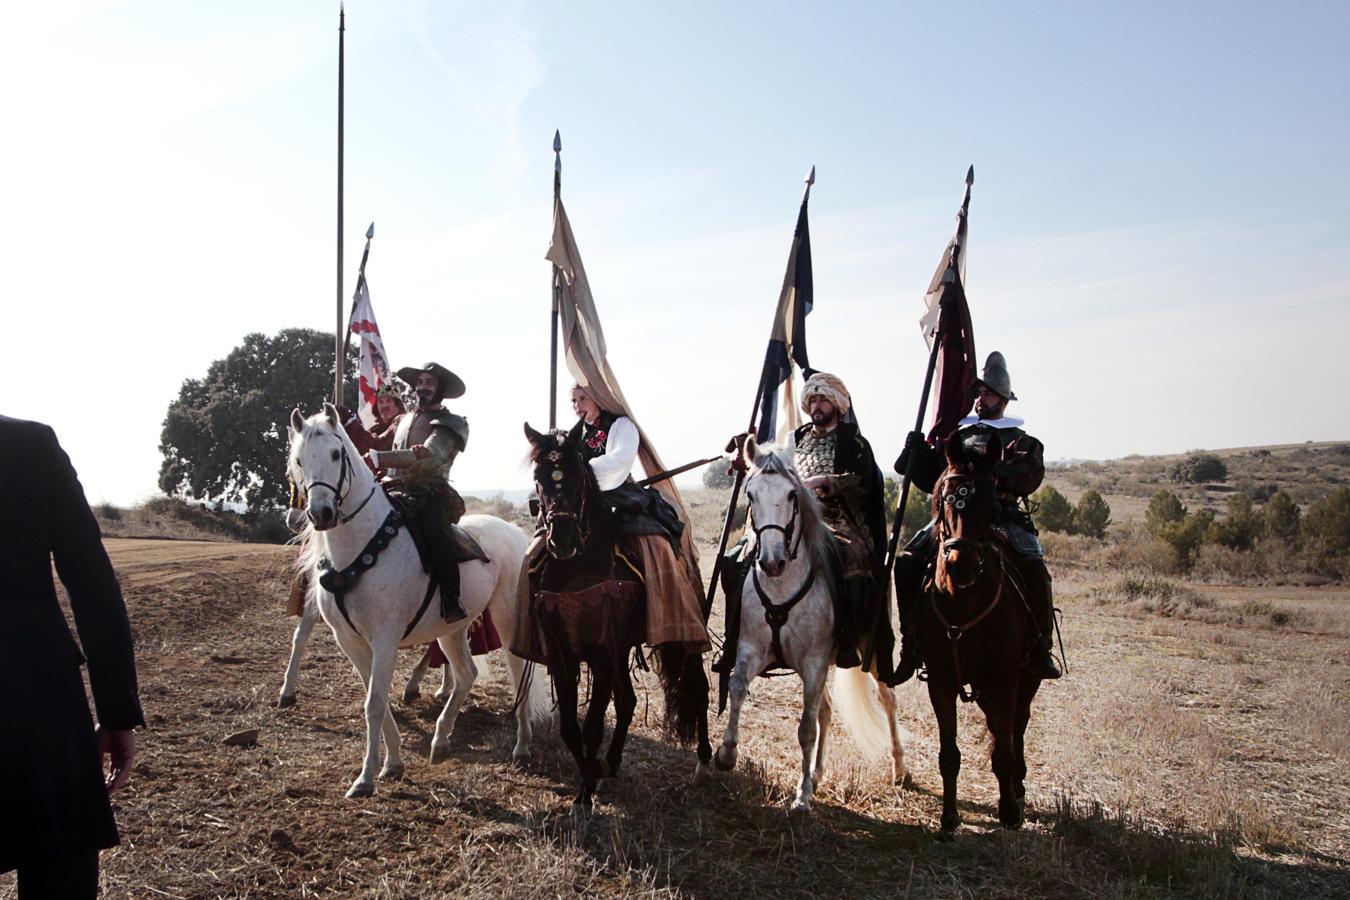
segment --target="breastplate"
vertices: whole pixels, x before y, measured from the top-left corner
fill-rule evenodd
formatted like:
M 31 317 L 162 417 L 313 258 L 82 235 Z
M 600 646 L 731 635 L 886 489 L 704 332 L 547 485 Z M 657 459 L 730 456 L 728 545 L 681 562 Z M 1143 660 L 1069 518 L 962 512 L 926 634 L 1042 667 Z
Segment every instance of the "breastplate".
M 837 439 L 837 432 L 832 432 L 819 437 L 809 431 L 799 440 L 795 454 L 795 463 L 799 476 L 804 479 L 819 475 L 827 475 L 834 474 Z

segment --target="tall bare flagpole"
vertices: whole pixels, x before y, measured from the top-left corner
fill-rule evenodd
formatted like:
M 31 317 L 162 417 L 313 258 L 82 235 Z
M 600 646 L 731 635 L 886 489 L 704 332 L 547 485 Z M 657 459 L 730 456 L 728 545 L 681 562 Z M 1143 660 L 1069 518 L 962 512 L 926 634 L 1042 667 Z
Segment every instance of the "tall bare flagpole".
M 340 3 L 339 36 L 337 158 L 337 242 L 336 265 L 336 303 L 334 404 L 343 405 L 343 376 L 345 368 L 345 354 L 346 338 L 343 313 L 344 300 L 343 279 L 343 208 L 344 134 L 344 67 L 345 45 L 345 6 Z
M 561 273 L 556 263 L 552 268 L 551 356 L 549 408 L 549 430 L 557 429 L 557 380 L 558 358 L 559 317 L 561 283 Z M 556 225 L 559 215 L 561 168 L 561 146 L 560 131 L 556 129 L 553 144 L 555 159 L 553 192 L 554 198 L 554 220 Z

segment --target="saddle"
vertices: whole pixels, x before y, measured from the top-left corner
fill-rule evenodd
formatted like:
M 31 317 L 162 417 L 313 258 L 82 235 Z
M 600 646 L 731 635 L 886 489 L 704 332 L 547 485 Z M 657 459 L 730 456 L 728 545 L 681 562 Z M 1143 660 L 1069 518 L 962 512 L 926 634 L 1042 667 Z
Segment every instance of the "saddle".
M 424 571 L 433 571 L 434 555 L 432 549 L 432 541 L 426 533 L 426 524 L 424 518 L 424 508 L 435 500 L 443 500 L 439 494 L 427 495 L 409 493 L 395 485 L 386 487 L 386 492 L 391 502 L 402 515 L 409 533 L 417 548 Z M 490 561 L 485 552 L 474 537 L 457 524 L 458 516 L 454 515 L 452 505 L 447 503 L 446 517 L 451 521 L 444 523 L 451 560 L 455 565 L 470 560 Z M 457 500 L 461 516 L 464 507 L 456 492 L 447 485 L 445 490 Z
M 625 658 L 629 649 L 643 642 L 646 630 L 646 613 L 641 584 L 637 582 L 609 580 L 579 590 L 558 592 L 545 590 L 534 591 L 531 600 L 535 617 L 544 628 L 548 641 L 558 641 L 575 656 L 584 657 L 597 651 L 616 660 Z

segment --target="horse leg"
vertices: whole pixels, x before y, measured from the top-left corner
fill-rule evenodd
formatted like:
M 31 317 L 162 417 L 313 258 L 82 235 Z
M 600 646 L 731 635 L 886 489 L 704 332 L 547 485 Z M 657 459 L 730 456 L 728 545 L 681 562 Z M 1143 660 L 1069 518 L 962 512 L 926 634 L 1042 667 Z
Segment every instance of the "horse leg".
M 530 758 L 533 733 L 533 713 L 531 700 L 535 687 L 533 679 L 543 677 L 542 667 L 532 662 L 522 659 L 507 649 L 502 648 L 513 689 L 517 730 L 517 740 L 512 752 L 512 761 L 522 762 Z
M 1017 695 L 1016 706 L 1013 724 L 1013 774 L 1015 793 L 1019 814 L 1024 814 L 1025 802 L 1025 778 L 1027 769 L 1025 757 L 1024 736 L 1029 720 L 1032 701 L 1039 685 L 1039 679 L 1024 676 Z
M 987 724 L 993 740 L 991 766 L 999 784 L 999 820 L 1005 828 L 1018 829 L 1022 823 L 1021 809 L 1016 796 L 1015 759 L 1013 731 L 1015 714 L 1016 690 L 1014 685 L 1002 686 L 996 691 L 981 694 L 978 702 L 985 715 Z
M 300 662 L 318 616 L 316 604 L 307 602 L 304 607 L 292 639 L 292 646 L 287 668 L 277 705 L 279 709 L 293 706 L 296 702 Z
M 798 731 L 798 737 L 802 755 L 802 774 L 796 797 L 790 808 L 793 813 L 809 813 L 811 800 L 814 794 L 814 781 L 812 775 L 812 767 L 819 731 L 819 721 L 829 661 L 823 658 L 807 660 L 799 672 L 803 686 L 803 708 Z
M 818 721 L 818 736 L 815 751 L 815 756 L 812 779 L 813 783 L 813 789 L 819 789 L 826 773 L 826 764 L 825 760 L 827 736 L 832 719 L 832 703 L 828 687 L 822 687 L 820 698 Z M 828 678 L 829 667 L 827 665 L 826 678 Z
M 394 778 L 403 772 L 403 766 L 400 756 L 400 739 L 388 702 L 398 647 L 375 647 L 357 638 L 344 647 L 366 689 L 366 698 L 364 707 L 367 729 L 366 754 L 361 772 L 347 793 L 348 798 L 366 797 L 374 793 L 376 768 L 378 763 L 381 735 L 386 739 L 386 764 L 381 776 Z
M 580 762 L 582 783 L 580 791 L 573 805 L 573 814 L 589 815 L 593 807 L 593 797 L 600 780 L 606 773 L 598 757 L 604 734 L 604 719 L 613 690 L 614 673 L 609 660 L 595 657 L 588 661 L 591 672 L 591 694 L 586 716 L 581 728 L 582 756 Z
M 898 722 L 897 707 L 894 689 L 878 680 L 873 676 L 880 700 L 887 717 L 887 722 L 890 735 L 893 767 L 893 782 L 902 785 L 907 777 L 904 745 Z
M 448 697 L 442 712 L 438 718 L 431 748 L 431 760 L 434 764 L 449 756 L 449 739 L 461 708 L 477 677 L 477 669 L 469 649 L 466 631 L 442 639 L 442 647 L 447 658 L 446 669 L 448 678 L 453 668 L 453 688 Z
M 431 655 L 431 650 L 429 646 L 415 666 L 406 683 L 402 696 L 403 703 L 410 704 L 420 697 L 420 685 L 428 671 Z
M 700 690 L 705 700 L 698 710 L 697 723 L 697 761 L 694 774 L 695 782 L 711 777 L 711 768 L 710 764 L 712 753 L 709 737 L 708 720 L 708 705 L 710 701 L 710 688 L 701 655 L 691 655 L 686 662 L 687 670 L 685 676 L 696 689 Z
M 434 696 L 437 701 L 444 701 L 451 696 L 457 682 L 458 678 L 452 667 L 448 662 L 450 655 L 446 650 L 442 642 L 450 639 L 449 636 L 445 636 L 438 641 L 442 655 L 448 660 L 442 667 L 442 684 Z M 467 643 L 467 631 L 463 638 Z M 429 657 L 432 649 L 428 648 Z
M 564 744 L 572 754 L 580 772 L 584 769 L 584 757 L 580 724 L 577 717 L 578 687 L 580 661 L 556 647 L 549 650 L 549 671 L 553 684 L 559 718 L 559 731 Z
M 729 686 L 730 703 L 727 726 L 724 733 L 723 740 L 714 757 L 715 766 L 724 771 L 730 771 L 736 765 L 740 713 L 751 682 L 760 670 L 763 664 L 762 655 L 759 649 L 742 644 Z
M 606 763 L 609 777 L 614 777 L 618 775 L 627 734 L 636 708 L 636 696 L 631 674 L 626 665 L 621 664 L 616 668 L 613 694 L 616 717 L 615 726 L 606 757 Z
M 943 811 L 941 819 L 941 832 L 943 836 L 951 836 L 959 826 L 960 820 L 956 804 L 957 784 L 961 761 L 961 755 L 957 742 L 956 687 L 930 678 L 929 685 L 930 702 L 938 721 L 940 742 L 939 767 L 943 782 Z

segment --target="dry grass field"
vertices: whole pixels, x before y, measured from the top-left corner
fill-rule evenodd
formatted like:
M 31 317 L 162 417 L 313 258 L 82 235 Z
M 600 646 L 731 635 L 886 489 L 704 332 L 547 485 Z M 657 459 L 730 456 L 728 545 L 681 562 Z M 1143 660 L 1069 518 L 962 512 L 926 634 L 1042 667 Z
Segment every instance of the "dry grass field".
M 588 824 L 570 817 L 575 770 L 553 729 L 541 737 L 532 763 L 514 768 L 508 761 L 514 735 L 504 666 L 487 664 L 456 729 L 451 761 L 433 767 L 426 756 L 438 709 L 430 679 L 419 702 L 395 706 L 408 764 L 407 775 L 363 802 L 342 799 L 359 763 L 364 731 L 355 676 L 326 630 L 315 631 L 295 708 L 274 709 L 293 624 L 281 614 L 291 548 L 237 543 L 109 539 L 137 638 L 142 694 L 148 720 L 134 777 L 116 803 L 124 843 L 104 854 L 103 887 L 108 897 L 693 896 L 961 897 L 1350 896 L 1350 588 L 1205 588 L 1161 604 L 1131 593 L 1117 573 L 1068 568 L 1056 571 L 1071 669 L 1066 679 L 1042 687 L 1028 734 L 1028 825 L 1018 833 L 998 828 L 984 732 L 976 710 L 962 709 L 961 833 L 950 843 L 935 839 L 941 797 L 935 732 L 925 694 L 911 683 L 898 691 L 914 785 L 891 785 L 884 761 L 865 758 L 836 724 L 832 768 L 809 821 L 793 821 L 786 811 L 796 778 L 799 689 L 794 677 L 758 681 L 745 716 L 740 767 L 705 784 L 692 784 L 693 752 L 662 743 L 657 727 L 660 694 L 651 675 L 641 675 L 638 715 L 621 779 L 606 787 Z M 716 494 L 691 497 L 708 570 Z M 260 731 L 256 747 L 225 746 L 223 737 L 250 727 Z M 0 876 L 0 899 L 14 896 L 13 874 Z M 396 677 L 403 680 L 415 660 L 408 652 Z

